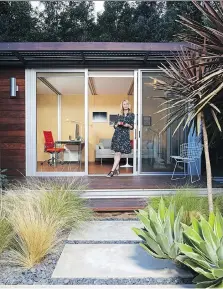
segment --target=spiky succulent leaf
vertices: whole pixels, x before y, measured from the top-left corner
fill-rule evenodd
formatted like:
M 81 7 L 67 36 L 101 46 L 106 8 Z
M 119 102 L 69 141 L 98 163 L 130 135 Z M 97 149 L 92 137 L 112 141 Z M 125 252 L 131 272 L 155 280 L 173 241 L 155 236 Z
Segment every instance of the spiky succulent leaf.
M 214 212 L 212 212 L 209 214 L 209 218 L 208 221 L 212 229 L 213 229 L 215 221 L 215 216 Z
M 160 259 L 167 259 L 168 257 L 169 256 L 163 253 L 161 254 L 160 255 L 151 250 L 152 249 L 148 246 L 144 244 L 140 243 L 140 246 L 147 252 L 154 257 Z
M 151 207 L 149 207 L 149 216 L 151 223 L 152 228 L 153 230 L 156 234 L 163 233 L 163 228 L 162 223 L 159 219 L 157 214 L 153 208 Z
M 187 237 L 197 243 L 199 243 L 203 241 L 203 240 L 200 236 L 193 228 L 188 226 L 184 224 L 182 224 L 182 226 L 184 230 L 184 234 L 188 236 Z
M 182 243 L 178 243 L 179 248 L 181 252 L 185 256 L 178 256 L 177 260 L 183 263 L 187 266 L 191 268 L 200 275 L 194 279 L 194 283 L 197 283 L 197 288 L 222 288 L 223 280 L 223 239 L 222 235 L 223 225 L 221 213 L 217 212 L 216 215 L 211 214 L 208 222 L 201 215 L 199 222 L 192 219 L 192 223 L 191 227 L 183 225 L 184 233 L 184 242 L 189 244 Z
M 213 275 L 209 270 L 204 268 L 205 269 L 200 268 L 202 267 L 198 265 L 194 260 L 189 258 L 189 257 L 182 256 L 178 256 L 176 259 L 192 269 L 193 270 L 199 274 L 204 276 L 208 279 L 210 280 L 215 279 Z
M 166 211 L 166 209 L 164 201 L 162 197 L 161 197 L 158 210 L 158 214 L 161 221 L 162 222 L 163 222 L 165 217 Z
M 143 239 L 144 243 L 140 245 L 148 252 L 148 253 L 157 258 L 174 259 L 178 256 L 180 251 L 177 245 L 176 246 L 176 241 L 180 242 L 183 240 L 181 222 L 183 215 L 183 208 L 180 209 L 177 215 L 175 213 L 176 209 L 174 203 L 170 205 L 167 209 L 163 200 L 161 198 L 157 212 L 150 206 L 148 208 L 148 214 L 145 210 L 140 210 L 137 212 L 137 216 L 144 226 L 144 229 L 133 228 L 133 230 L 139 237 Z
M 214 226 L 214 232 L 219 239 L 222 239 L 223 235 L 223 220 L 222 216 L 219 211 L 220 210 L 217 210 L 216 215 Z
M 182 231 L 181 220 L 182 220 L 184 211 L 183 212 L 183 208 L 182 206 L 178 213 L 176 219 L 174 223 L 174 234 L 175 240 L 173 241 L 178 242 L 182 242 L 183 237 L 182 233 L 183 229 Z
M 147 216 L 140 211 L 137 215 L 137 216 L 141 222 L 142 222 L 149 234 L 151 238 L 155 240 L 156 237 L 154 231 L 152 230 L 150 220 L 148 218 L 148 214 Z
M 198 220 L 196 219 L 198 218 L 193 217 L 191 218 L 192 226 L 193 230 L 199 235 L 200 235 L 201 231 L 200 225 Z
M 201 220 L 201 222 L 202 234 L 205 241 L 216 251 L 220 244 L 219 240 L 216 235 L 215 235 L 211 226 L 203 217 Z
M 163 255 L 163 249 L 162 251 L 158 243 L 152 239 L 146 231 L 141 229 L 135 228 L 131 229 L 141 238 L 146 242 L 147 246 L 147 248 L 150 247 L 150 249 L 152 252 L 158 256 L 159 256 L 163 257 L 164 253 Z

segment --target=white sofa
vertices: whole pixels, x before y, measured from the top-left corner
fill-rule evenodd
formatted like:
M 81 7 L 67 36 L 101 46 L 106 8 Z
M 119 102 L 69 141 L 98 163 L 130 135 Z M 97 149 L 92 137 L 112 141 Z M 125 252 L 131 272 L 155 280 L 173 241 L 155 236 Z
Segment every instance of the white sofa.
M 153 141 L 145 140 L 141 144 L 141 158 L 144 159 L 148 159 L 151 164 L 153 164 L 156 160 L 160 159 L 158 157 L 158 143 Z M 100 159 L 102 164 L 102 160 L 105 159 L 114 158 L 114 153 L 115 152 L 110 149 L 111 145 L 111 139 L 100 139 L 98 144 L 96 145 L 95 158 L 96 160 Z M 122 156 L 122 158 L 133 158 L 133 148 L 130 155 L 129 153 L 128 155 L 124 154 Z
M 101 160 L 101 164 L 103 159 L 115 158 L 114 157 L 114 151 L 110 149 L 111 145 L 111 139 L 100 139 L 98 144 L 96 145 L 95 158 L 96 160 L 99 159 Z M 127 158 L 125 157 L 132 158 L 133 158 L 133 149 L 131 153 L 131 154 L 126 155 L 122 155 L 122 158 Z

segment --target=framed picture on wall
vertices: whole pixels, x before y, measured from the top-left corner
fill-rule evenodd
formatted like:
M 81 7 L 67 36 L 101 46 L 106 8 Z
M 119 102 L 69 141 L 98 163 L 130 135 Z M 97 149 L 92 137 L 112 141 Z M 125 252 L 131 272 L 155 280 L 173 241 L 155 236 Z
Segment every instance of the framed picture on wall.
M 151 126 L 152 124 L 152 117 L 150 116 L 143 116 L 143 126 Z
M 93 112 L 93 120 L 91 121 L 100 123 L 103 122 L 107 122 L 107 112 Z
M 116 120 L 117 116 L 117 114 L 110 114 L 109 117 L 109 125 L 112 126 L 113 126 Z

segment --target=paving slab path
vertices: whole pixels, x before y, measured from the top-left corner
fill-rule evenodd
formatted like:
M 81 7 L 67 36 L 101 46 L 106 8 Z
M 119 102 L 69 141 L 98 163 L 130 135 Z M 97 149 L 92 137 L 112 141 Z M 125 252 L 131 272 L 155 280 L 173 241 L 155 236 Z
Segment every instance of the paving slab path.
M 163 260 L 155 259 L 144 251 L 139 245 L 140 241 L 139 237 L 132 231 L 133 227 L 141 227 L 140 222 L 131 220 L 117 221 L 112 220 L 102 221 L 89 222 L 85 224 L 79 229 L 71 232 L 53 273 L 52 278 L 75 280 L 79 286 L 86 286 L 97 284 L 97 286 L 109 288 L 108 285 L 112 285 L 112 288 L 132 288 L 157 288 L 155 284 L 159 284 L 159 288 L 168 288 L 166 284 L 177 286 L 176 288 L 194 288 L 185 283 L 191 282 L 192 276 L 190 272 L 179 268 L 172 262 L 168 260 Z

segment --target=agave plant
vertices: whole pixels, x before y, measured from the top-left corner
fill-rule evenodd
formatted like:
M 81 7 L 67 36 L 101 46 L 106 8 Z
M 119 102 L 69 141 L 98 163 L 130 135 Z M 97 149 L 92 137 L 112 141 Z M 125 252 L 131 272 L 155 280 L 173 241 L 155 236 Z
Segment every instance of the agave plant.
M 180 223 L 183 215 L 183 208 L 176 214 L 175 204 L 173 203 L 167 208 L 162 198 L 161 198 L 158 210 L 157 212 L 150 206 L 148 211 L 144 210 L 140 210 L 137 212 L 137 216 L 144 226 L 144 229 L 134 228 L 133 227 L 133 231 L 144 241 L 139 245 L 151 255 L 156 258 L 163 259 L 170 259 L 175 260 L 180 252 L 178 247 L 175 242 L 182 242 L 182 228 Z
M 197 283 L 197 288 L 223 288 L 223 219 L 221 214 L 218 211 L 215 216 L 214 213 L 210 214 L 209 221 L 206 221 L 202 216 L 200 223 L 195 217 L 192 221 L 192 226 L 188 226 L 182 223 L 183 229 L 184 243 L 178 243 L 181 253 L 184 254 L 177 257 L 177 260 L 181 262 L 192 269 L 199 274 L 192 282 Z

